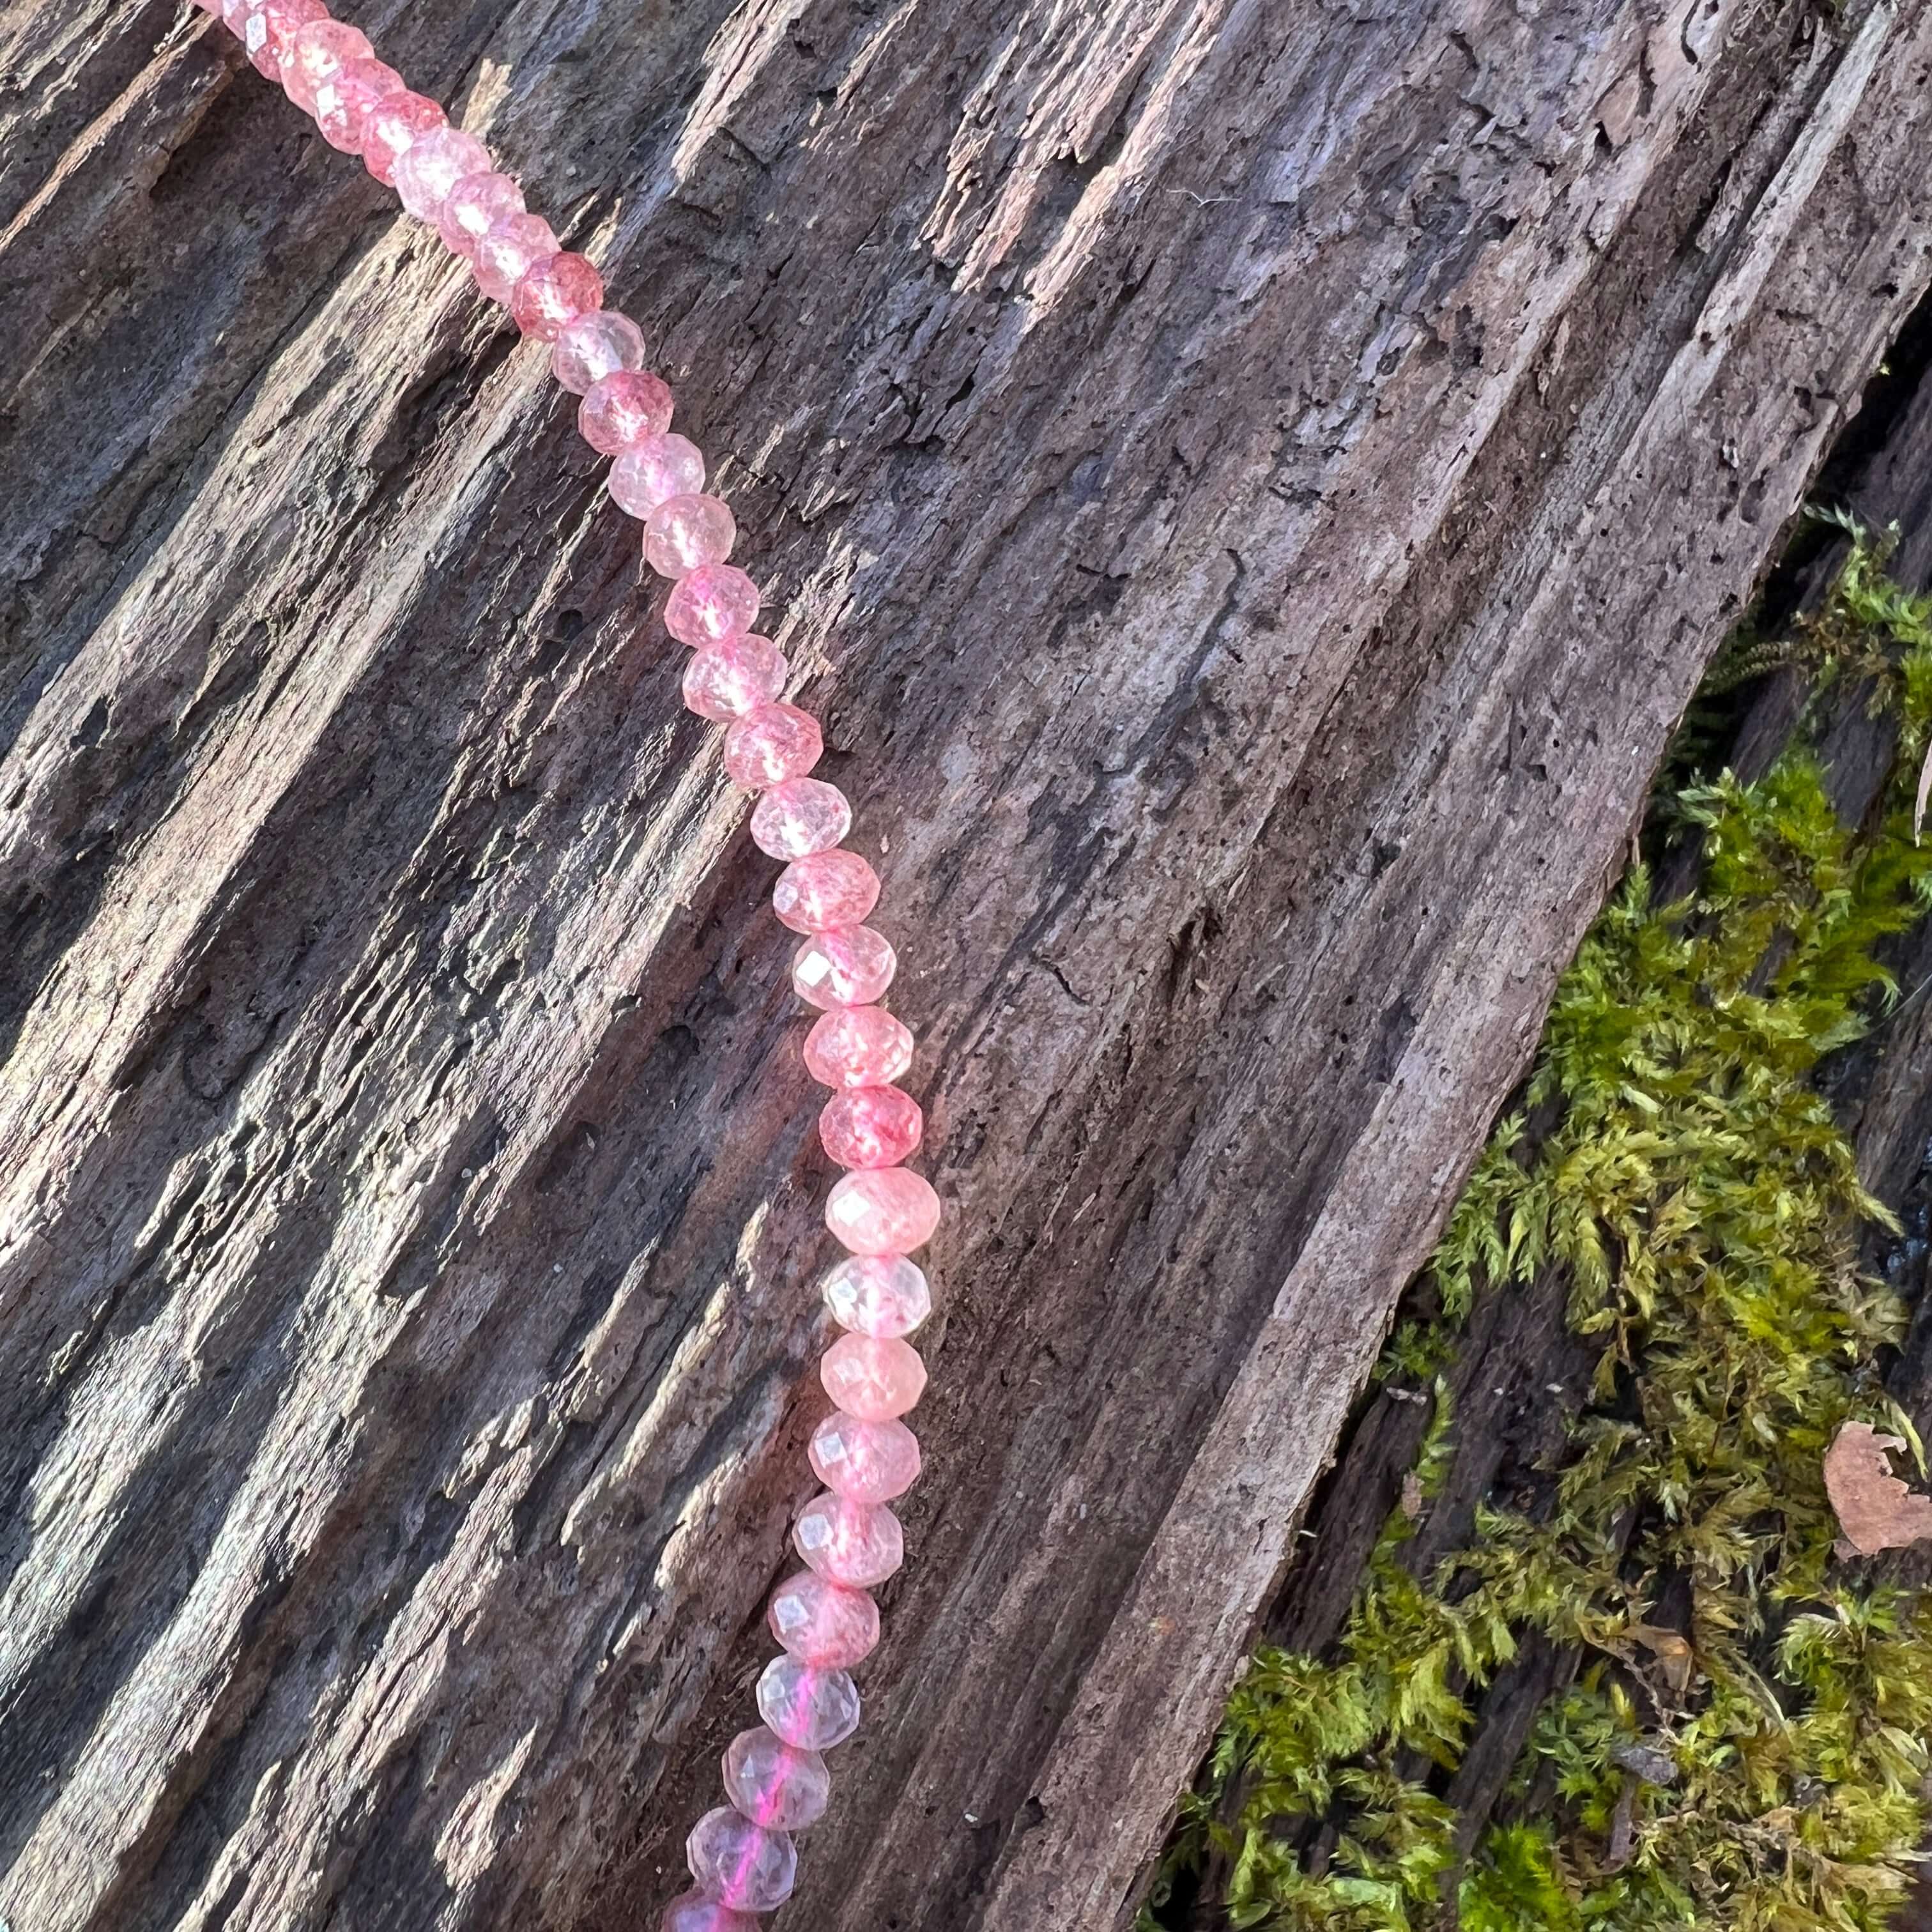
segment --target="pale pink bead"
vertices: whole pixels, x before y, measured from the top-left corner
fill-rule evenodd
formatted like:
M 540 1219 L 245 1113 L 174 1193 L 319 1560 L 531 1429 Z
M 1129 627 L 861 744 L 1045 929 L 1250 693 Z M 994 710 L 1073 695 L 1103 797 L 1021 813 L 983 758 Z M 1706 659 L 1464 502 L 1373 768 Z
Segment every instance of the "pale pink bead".
M 620 313 L 599 308 L 575 317 L 560 332 L 552 349 L 551 364 L 554 376 L 565 389 L 581 397 L 606 375 L 641 368 L 644 351 L 643 334 L 634 322 Z
M 657 432 L 634 440 L 622 448 L 613 464 L 608 483 L 611 496 L 626 513 L 640 520 L 647 519 L 659 505 L 677 496 L 701 492 L 705 478 L 704 459 L 696 446 L 684 436 Z
M 438 233 L 446 247 L 466 260 L 472 260 L 481 238 L 496 220 L 525 212 L 524 195 L 518 184 L 507 175 L 488 170 L 460 178 L 452 186 L 440 211 L 437 220 Z
M 245 40 L 246 28 L 250 16 L 259 8 L 262 0 L 222 0 L 217 12 L 224 24 L 237 38 Z
M 850 1676 L 841 1670 L 817 1670 L 788 1655 L 772 1659 L 760 1676 L 755 1698 L 760 1715 L 780 1739 L 798 1749 L 818 1751 L 832 1748 L 850 1736 L 858 1726 L 860 1714 L 860 1696 Z
M 682 680 L 683 699 L 688 710 L 715 722 L 728 724 L 748 716 L 771 702 L 782 688 L 790 667 L 782 652 L 769 639 L 749 634 L 692 653 Z
M 456 128 L 446 126 L 431 129 L 414 141 L 395 164 L 393 182 L 405 210 L 412 215 L 432 225 L 438 223 L 442 208 L 459 180 L 490 171 L 489 152 L 476 137 Z
M 921 1457 L 916 1438 L 902 1421 L 890 1418 L 866 1421 L 848 1412 L 836 1412 L 818 1425 L 808 1445 L 808 1458 L 814 1474 L 834 1492 L 862 1502 L 886 1502 L 901 1496 L 911 1487 L 920 1473 Z
M 279 83 L 292 35 L 302 26 L 328 17 L 322 0 L 265 0 L 250 12 L 243 26 L 242 40 L 250 61 L 259 73 Z
M 513 287 L 509 307 L 514 320 L 525 334 L 553 344 L 566 326 L 583 315 L 598 310 L 602 301 L 603 284 L 598 271 L 586 256 L 572 251 L 562 251 L 532 263 Z
M 763 1726 L 740 1732 L 728 1748 L 723 1760 L 723 1782 L 733 1806 L 753 1822 L 766 1828 L 794 1832 L 809 1826 L 823 1815 L 830 1797 L 830 1779 L 823 1758 L 816 1751 L 797 1750 Z
M 862 1422 L 883 1422 L 900 1417 L 916 1406 L 926 1384 L 926 1372 L 918 1352 L 902 1340 L 848 1334 L 831 1346 L 820 1361 L 821 1384 L 837 1406 Z M 852 1491 L 820 1472 L 830 1487 L 849 1496 Z
M 889 942 L 872 928 L 860 927 L 849 931 L 822 932 L 808 940 L 795 953 L 790 974 L 794 992 L 809 1004 L 822 1010 L 872 1005 L 884 995 L 892 982 L 896 968 L 896 955 Z
M 904 1562 L 903 1532 L 896 1516 L 885 1505 L 860 1502 L 829 1491 L 814 1499 L 801 1514 L 792 1532 L 794 1546 L 811 1569 L 830 1582 L 857 1590 L 874 1587 L 897 1572 Z
M 783 860 L 794 860 L 838 846 L 851 827 L 852 814 L 849 802 L 836 787 L 818 780 L 800 778 L 766 791 L 752 814 L 751 828 L 754 842 L 766 854 Z
M 395 168 L 417 140 L 446 125 L 446 115 L 440 105 L 428 98 L 406 88 L 384 96 L 368 114 L 359 152 L 370 175 L 386 185 L 394 184 Z
M 672 637 L 689 646 L 700 646 L 748 632 L 758 614 L 762 598 L 753 580 L 742 570 L 727 563 L 707 563 L 680 578 L 667 602 L 664 620 Z
M 849 1669 L 876 1648 L 881 1632 L 877 1604 L 862 1591 L 844 1588 L 808 1570 L 790 1577 L 775 1591 L 766 1618 L 770 1628 L 787 1653 L 814 1667 Z
M 898 1088 L 888 1084 L 856 1088 L 837 1094 L 822 1110 L 818 1120 L 821 1142 L 831 1160 L 848 1168 L 878 1169 L 898 1166 L 918 1148 L 922 1136 L 922 1112 L 916 1100 Z
M 404 82 L 396 70 L 372 57 L 348 61 L 317 82 L 314 111 L 320 131 L 331 146 L 344 152 L 361 154 L 371 116 L 386 98 L 404 91 Z
M 772 703 L 734 723 L 726 735 L 724 758 L 726 771 L 734 782 L 748 789 L 764 789 L 809 773 L 823 754 L 823 737 L 817 719 L 795 706 Z
M 347 62 L 372 57 L 371 43 L 358 30 L 343 22 L 323 17 L 300 25 L 290 36 L 283 64 L 281 78 L 287 96 L 305 112 L 315 112 L 316 85 Z
M 578 416 L 580 434 L 598 453 L 614 457 L 634 442 L 666 431 L 673 417 L 673 398 L 668 387 L 656 374 L 639 370 L 620 371 L 599 379 L 586 392 Z
M 902 1168 L 855 1170 L 841 1178 L 830 1191 L 825 1212 L 826 1226 L 838 1240 L 853 1253 L 872 1256 L 907 1253 L 926 1244 L 936 1231 L 942 1213 L 939 1199 L 929 1183 L 916 1172 Z
M 796 1851 L 788 1834 L 760 1828 L 728 1806 L 707 1813 L 693 1828 L 686 1841 L 687 1862 L 700 1891 L 708 1898 L 736 1910 L 760 1913 L 773 1911 L 791 1893 L 796 1877 Z
M 673 1901 L 660 1922 L 659 1932 L 761 1932 L 758 1919 L 752 1914 L 733 1910 L 694 1890 Z
M 549 224 L 539 216 L 521 212 L 502 215 L 492 222 L 478 241 L 470 257 L 473 275 L 485 296 L 500 304 L 507 303 L 518 281 L 534 262 L 558 252 L 557 240 Z
M 808 1072 L 822 1084 L 835 1088 L 890 1085 L 910 1069 L 914 1047 L 911 1034 L 896 1017 L 874 1005 L 830 1010 L 814 1023 L 807 1036 L 803 1056 Z
M 736 523 L 728 507 L 716 497 L 700 494 L 686 494 L 668 499 L 650 512 L 644 535 L 644 553 L 647 565 L 660 575 L 676 579 L 706 565 L 722 562 L 729 556 L 736 537 Z
M 806 934 L 860 926 L 878 903 L 880 887 L 876 872 L 862 856 L 841 848 L 799 857 L 786 867 L 774 885 L 772 902 L 776 916 L 791 931 Z
M 924 1322 L 931 1312 L 930 1290 L 924 1271 L 904 1256 L 850 1256 L 831 1269 L 821 1286 L 824 1299 L 834 1319 L 847 1329 L 876 1337 L 898 1337 L 914 1331 Z M 840 1100 L 863 1097 L 866 1094 L 896 1090 L 862 1089 Z

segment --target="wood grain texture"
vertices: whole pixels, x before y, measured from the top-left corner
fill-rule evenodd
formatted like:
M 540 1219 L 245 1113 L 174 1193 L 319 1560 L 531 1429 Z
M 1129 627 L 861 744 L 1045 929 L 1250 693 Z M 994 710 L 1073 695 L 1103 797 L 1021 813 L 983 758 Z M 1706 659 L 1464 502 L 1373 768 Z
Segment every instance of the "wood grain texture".
M 923 1041 L 934 1172 L 954 1212 L 922 1415 L 934 1478 L 909 1509 L 871 1716 L 813 1835 L 795 1928 L 1106 1927 L 1126 1907 L 1408 1271 L 1533 1041 L 1678 711 L 1924 283 L 1932 8 L 1744 0 L 844 0 L 378 6 L 354 16 L 416 83 L 484 133 L 560 228 L 607 264 L 747 532 L 806 699 L 828 721 L 909 964 L 896 1002 Z M 171 7 L 83 1 L 0 15 L 1 553 L 8 578 L 0 889 L 0 1911 L 14 1930 L 648 1925 L 766 1646 L 757 1624 L 802 1474 L 826 1174 L 811 1135 L 766 871 L 536 352 L 517 347 L 434 245 L 272 90 Z

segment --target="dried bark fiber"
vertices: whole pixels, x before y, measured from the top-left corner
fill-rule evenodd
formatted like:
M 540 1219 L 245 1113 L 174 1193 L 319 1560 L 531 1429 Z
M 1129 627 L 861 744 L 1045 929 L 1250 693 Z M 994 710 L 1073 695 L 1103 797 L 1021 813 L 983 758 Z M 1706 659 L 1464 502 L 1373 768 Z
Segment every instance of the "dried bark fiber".
M 382 6 L 356 17 L 416 83 L 461 105 L 615 292 L 680 388 L 879 857 L 954 1206 L 922 1422 L 932 1478 L 866 1686 L 874 1712 L 811 1840 L 794 1928 L 1104 1928 L 1124 1911 L 1403 1283 L 1534 1040 L 1556 973 L 1617 863 L 1666 732 L 1926 276 L 1929 5 L 1810 7 L 1741 0 Z M 712 1801 L 819 1402 L 807 1384 L 824 1180 L 784 984 L 784 938 L 705 730 L 681 710 L 620 518 L 533 352 L 353 165 L 328 152 L 216 29 L 158 4 L 16 10 L 0 20 L 4 609 L 0 1913 L 16 1932 L 648 1924 L 694 1808 Z

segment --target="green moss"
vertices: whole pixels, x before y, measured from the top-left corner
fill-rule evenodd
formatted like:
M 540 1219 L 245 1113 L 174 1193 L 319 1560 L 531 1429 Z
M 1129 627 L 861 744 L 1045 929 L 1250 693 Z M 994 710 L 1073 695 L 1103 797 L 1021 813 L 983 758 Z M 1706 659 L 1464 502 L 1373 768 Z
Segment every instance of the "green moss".
M 1810 1931 L 1883 1924 L 1922 1838 L 1932 1704 L 1932 1606 L 1838 1563 L 1820 1466 L 1825 1445 L 1850 1417 L 1910 1434 L 1873 1370 L 1904 1321 L 1898 1300 L 1855 1264 L 1860 1224 L 1888 1217 L 1858 1181 L 1851 1147 L 1810 1080 L 1822 1056 L 1856 1038 L 1893 992 L 1876 949 L 1925 910 L 1932 856 L 1910 836 L 1910 789 L 1932 711 L 1932 607 L 1885 578 L 1884 551 L 1858 535 L 1826 608 L 1781 640 L 1741 642 L 1720 663 L 1719 680 L 1803 661 L 1824 686 L 1856 677 L 1898 716 L 1900 753 L 1880 826 L 1862 837 L 1839 823 L 1804 734 L 1758 782 L 1674 769 L 1666 816 L 1702 848 L 1696 896 L 1658 906 L 1648 870 L 1634 867 L 1560 985 L 1522 1112 L 1503 1121 L 1460 1199 L 1433 1264 L 1436 1314 L 1398 1328 L 1380 1373 L 1431 1389 L 1436 1410 L 1418 1474 L 1431 1492 L 1454 1452 L 1444 1372 L 1477 1292 L 1560 1268 L 1571 1329 L 1596 1347 L 1595 1378 L 1544 1508 L 1484 1508 L 1469 1544 L 1421 1578 L 1404 1564 L 1410 1519 L 1392 1515 L 1332 1654 L 1261 1652 L 1233 1697 L 1206 1778 L 1187 1802 L 1149 1922 L 1179 1872 L 1216 1851 L 1229 1925 L 1366 1932 L 1458 1922 L 1478 1932 L 1651 1932 L 1672 1924 Z M 1541 1712 L 1506 1804 L 1465 1859 L 1442 1790 L 1474 1726 L 1474 1696 L 1533 1633 L 1579 1654 L 1576 1686 Z

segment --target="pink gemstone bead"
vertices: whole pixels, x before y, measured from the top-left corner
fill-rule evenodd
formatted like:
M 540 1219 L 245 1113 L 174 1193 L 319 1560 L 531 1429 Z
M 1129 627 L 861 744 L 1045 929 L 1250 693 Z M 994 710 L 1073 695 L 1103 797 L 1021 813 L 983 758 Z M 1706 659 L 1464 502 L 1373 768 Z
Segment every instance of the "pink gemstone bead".
M 623 446 L 613 465 L 608 482 L 611 496 L 626 513 L 640 520 L 647 519 L 659 505 L 677 496 L 700 493 L 706 476 L 702 452 L 686 437 L 666 433 L 648 434 Z
M 830 1582 L 850 1588 L 867 1589 L 884 1582 L 902 1567 L 904 1558 L 902 1529 L 896 1516 L 885 1505 L 859 1502 L 828 1491 L 814 1499 L 799 1518 L 793 1532 L 794 1546 L 812 1570 Z
M 848 1334 L 833 1344 L 820 1361 L 822 1385 L 838 1406 L 862 1422 L 882 1422 L 898 1418 L 916 1406 L 925 1385 L 927 1374 L 919 1353 L 902 1340 Z M 825 1477 L 829 1486 L 849 1493 Z
M 688 494 L 667 499 L 651 512 L 645 530 L 644 553 L 647 565 L 660 575 L 677 579 L 704 566 L 722 562 L 729 556 L 736 537 L 736 523 L 728 507 L 716 497 L 700 494 Z
M 322 80 L 349 61 L 371 58 L 374 49 L 364 34 L 345 23 L 324 17 L 302 24 L 290 36 L 283 64 L 281 80 L 289 98 L 304 112 L 314 114 L 316 108 L 316 88 Z
M 534 262 L 558 252 L 556 238 L 548 223 L 538 216 L 523 212 L 501 216 L 492 223 L 478 241 L 470 257 L 474 276 L 485 296 L 500 304 L 507 304 L 517 284 Z
M 459 129 L 446 126 L 431 129 L 412 142 L 394 165 L 394 182 L 402 204 L 409 214 L 431 225 L 438 224 L 442 208 L 458 181 L 490 171 L 490 154 L 480 140 Z
M 835 1492 L 861 1502 L 887 1502 L 903 1494 L 911 1487 L 920 1473 L 921 1458 L 916 1438 L 903 1423 L 893 1418 L 866 1421 L 848 1412 L 836 1412 L 819 1424 L 808 1444 L 808 1459 L 815 1474 Z
M 820 1141 L 828 1156 L 840 1166 L 858 1169 L 881 1169 L 897 1167 L 919 1148 L 922 1136 L 922 1112 L 916 1100 L 895 1086 L 878 1085 L 856 1088 L 838 1093 L 823 1108 L 819 1119 Z
M 760 1828 L 730 1808 L 720 1808 L 706 1814 L 693 1828 L 686 1841 L 687 1862 L 700 1892 L 707 1898 L 737 1911 L 763 1913 L 773 1910 L 791 1893 L 796 1877 L 796 1851 L 788 1834 Z
M 497 220 L 525 212 L 524 195 L 519 185 L 507 175 L 488 170 L 458 178 L 442 203 L 437 218 L 438 232 L 446 248 L 466 260 L 472 260 L 482 236 Z
M 830 1794 L 830 1779 L 823 1759 L 816 1751 L 800 1750 L 783 1742 L 766 1728 L 759 1727 L 740 1732 L 728 1748 L 723 1760 L 723 1779 L 728 1796 L 736 1809 L 755 1824 L 769 1828 L 794 1832 L 815 1822 L 824 1812 Z
M 581 397 L 606 375 L 640 369 L 644 358 L 644 338 L 638 326 L 626 315 L 599 308 L 575 317 L 560 332 L 552 349 L 551 364 L 554 377 L 564 388 Z
M 806 941 L 794 955 L 791 976 L 794 992 L 809 1004 L 822 1010 L 872 1005 L 883 996 L 893 982 L 897 959 L 890 944 L 872 928 L 860 927 L 849 931 L 821 932 Z
M 749 634 L 692 653 L 682 680 L 683 700 L 689 710 L 714 722 L 730 724 L 769 704 L 782 688 L 790 667 L 783 654 L 769 639 Z
M 854 1253 L 872 1256 L 907 1253 L 926 1244 L 937 1229 L 942 1211 L 936 1192 L 923 1176 L 903 1167 L 850 1172 L 833 1185 L 827 1199 L 825 1216 L 827 1228 L 842 1244 Z
M 802 1057 L 814 1079 L 834 1089 L 890 1085 L 910 1068 L 914 1042 L 908 1029 L 893 1016 L 873 1005 L 829 1010 L 813 1025 L 807 1037 Z
M 817 779 L 797 778 L 766 791 L 753 813 L 750 826 L 754 842 L 767 855 L 784 860 L 795 860 L 837 847 L 850 830 L 852 815 L 850 803 L 838 788 Z
M 668 1908 L 660 1923 L 660 1932 L 760 1932 L 759 1920 L 750 1913 L 734 1911 L 695 1891 L 683 1894 Z
M 764 789 L 809 773 L 822 755 L 823 740 L 818 722 L 811 715 L 790 704 L 772 703 L 734 723 L 726 736 L 724 761 L 728 775 L 737 784 L 748 789 Z
M 787 866 L 775 884 L 772 902 L 780 922 L 794 932 L 808 934 L 860 926 L 877 904 L 881 887 L 876 872 L 862 856 L 839 848 L 800 857 Z
M 261 4 L 261 0 L 220 0 L 215 12 L 230 32 L 245 40 L 245 32 L 249 16 Z
M 875 1337 L 899 1337 L 918 1328 L 932 1312 L 929 1287 L 923 1271 L 905 1256 L 850 1256 L 830 1270 L 821 1287 L 824 1300 L 834 1319 L 847 1329 Z M 860 1089 L 854 1097 L 885 1090 Z
M 755 1699 L 760 1715 L 782 1741 L 800 1750 L 818 1751 L 832 1748 L 850 1736 L 858 1726 L 860 1714 L 860 1696 L 849 1675 L 840 1670 L 817 1670 L 786 1655 L 771 1660 L 758 1680 Z
M 876 1648 L 881 1633 L 877 1604 L 862 1591 L 844 1588 L 808 1570 L 788 1578 L 774 1593 L 766 1618 L 772 1633 L 788 1653 L 813 1667 L 849 1669 Z
M 578 416 L 580 434 L 598 453 L 615 457 L 633 443 L 667 431 L 673 416 L 673 399 L 668 387 L 655 374 L 639 370 L 620 371 L 599 379 L 586 392 Z
M 328 144 L 342 152 L 360 154 L 367 134 L 370 118 L 384 99 L 404 90 L 404 84 L 396 70 L 372 57 L 348 61 L 317 82 L 314 111 L 320 130 Z
M 575 252 L 562 251 L 532 264 L 514 286 L 509 304 L 514 320 L 524 334 L 554 344 L 565 327 L 582 315 L 597 310 L 602 304 L 604 286 L 598 271 L 586 256 Z
M 440 104 L 406 88 L 383 96 L 366 116 L 360 152 L 370 175 L 386 185 L 393 184 L 395 169 L 407 151 L 418 139 L 446 125 L 446 115 Z
M 742 570 L 727 563 L 710 563 L 694 569 L 679 580 L 667 603 L 664 621 L 670 635 L 688 646 L 700 646 L 748 632 L 758 616 L 762 598 L 753 580 Z
M 259 73 L 279 83 L 292 35 L 302 26 L 328 17 L 322 0 L 265 0 L 248 15 L 242 37 L 250 60 Z

